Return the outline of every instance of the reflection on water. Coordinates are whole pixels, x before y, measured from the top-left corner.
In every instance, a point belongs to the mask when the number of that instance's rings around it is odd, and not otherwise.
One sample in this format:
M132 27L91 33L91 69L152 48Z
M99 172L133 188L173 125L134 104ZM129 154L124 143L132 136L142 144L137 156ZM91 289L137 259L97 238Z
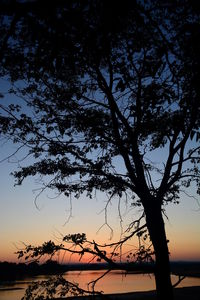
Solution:
M146 274L126 274L119 271L112 271L101 279L96 285L96 290L104 291L104 293L120 293L136 291L145 291L155 289L154 276ZM22 280L14 282L0 284L0 300L18 300L22 298L24 294L25 289L31 281L40 280L46 280L50 276L39 276L32 278L26 278ZM68 272L63 276L68 280L74 282L78 282L81 287L87 289L87 283L92 281L103 275L105 271L101 270L95 271L72 271ZM191 286L200 286L200 278L186 277L181 283L178 287ZM177 279L177 276L172 275L172 282L175 283ZM17 290L9 290L9 289L13 288L21 288ZM6 288L7 290L1 290Z
M21 280L5 282L0 282L0 300L18 300L22 298L24 294L25 290L31 282L41 280L46 280L50 277L48 276L38 276L34 277L30 277L24 278Z
M104 293L115 293L148 290L155 289L154 279L153 275L141 274L127 274L120 271L112 271L96 283L95 289L100 291L104 291ZM66 280L72 281L79 282L80 287L87 289L87 283L92 281L96 279L106 271L100 270L102 271L88 271L80 272L76 271L74 272L68 272L65 276Z

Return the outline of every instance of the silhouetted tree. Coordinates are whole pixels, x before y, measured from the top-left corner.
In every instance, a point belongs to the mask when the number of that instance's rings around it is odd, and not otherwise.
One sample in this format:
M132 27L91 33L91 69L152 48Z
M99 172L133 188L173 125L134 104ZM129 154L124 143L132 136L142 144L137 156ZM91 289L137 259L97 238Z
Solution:
M26 177L38 175L51 176L51 180L45 184L45 188L56 189L67 196L73 193L78 197L84 192L91 198L95 189L109 194L110 198L129 194L131 203L142 206L146 223L141 226L141 230L147 227L154 251L156 261L155 274L157 294L159 299L174 299L170 277L169 254L163 218L164 207L168 202L178 202L181 187L187 188L195 182L199 193L199 179L200 175L198 167L200 148L197 143L200 137L199 64L199 41L200 36L199 9L193 1L128 1L122 2L90 0L86 1L57 1L56 4L48 3L48 9L42 7L42 1L1 3L1 75L14 84L9 93L19 95L20 101L7 106L1 99L1 131L12 138L14 142L28 149L27 155L35 160L30 165L26 164L13 174L20 185ZM131 234L124 241L140 231L140 219L130 225ZM106 260L106 256L94 242L94 254ZM154 164L152 156L158 149L162 160L159 164ZM81 241L73 240L71 235L68 240L82 247ZM118 170L119 157L123 163L123 170Z

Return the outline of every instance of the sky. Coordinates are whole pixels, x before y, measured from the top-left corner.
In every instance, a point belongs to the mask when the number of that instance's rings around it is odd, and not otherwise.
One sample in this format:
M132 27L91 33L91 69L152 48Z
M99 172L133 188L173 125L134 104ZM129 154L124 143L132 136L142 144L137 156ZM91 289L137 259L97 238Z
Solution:
M100 193L92 199L87 199L85 194L78 199L72 198L72 217L68 220L70 213L70 199L63 196L56 197L55 193L49 191L45 191L40 195L35 204L35 198L37 194L38 184L34 178L27 178L21 186L14 186L14 178L9 174L17 168L17 164L5 161L0 164L0 188L1 192L0 203L0 261L14 261L18 262L15 252L23 247L23 243L36 245L40 245L45 241L52 240L60 242L60 238L64 235L71 233L85 232L90 240L94 240L105 243L110 241L111 233L109 228L105 225L98 233L98 229L104 224L104 209L107 199L105 195ZM165 218L167 236L169 240L170 260L189 260L191 261L200 260L200 207L197 200L183 194L179 205L167 205L166 213L169 219ZM114 231L112 242L119 238L120 226L120 221L118 213L118 200L114 199L108 208L108 222ZM130 221L137 217L141 213L138 208L131 209L122 204L123 227L126 228ZM1 143L0 153L1 159L11 151L13 151L15 146ZM62 255L54 258L61 262L76 262L78 257L70 257ZM137 247L137 240L132 240L129 247ZM88 260L87 256L83 262Z
M104 209L107 202L107 198L105 194L99 193L92 199L87 199L86 195L82 195L79 199L72 198L72 216L69 220L70 212L70 199L64 196L57 196L55 192L45 190L36 200L40 185L35 178L29 178L25 180L21 186L14 186L15 182L14 177L9 174L17 169L19 164L13 163L14 157L8 163L7 159L0 163L0 239L0 261L18 261L15 252L22 248L24 244L41 245L44 241L53 240L60 243L62 236L74 233L86 233L89 240L93 240L103 243L109 243L119 240L121 230L118 209L118 199L113 199L107 209L108 223L113 229L113 237L110 241L111 233L110 228L105 225L102 227L105 221L105 213ZM167 237L169 240L170 260L189 260L191 261L200 260L200 200L181 194L180 205L169 204L166 208L166 214L168 218L165 218ZM141 213L140 208L131 208L121 202L121 214L123 218L123 228L126 229L129 223L136 219ZM0 137L0 161L15 151L17 146L6 141ZM77 257L70 257L61 255L56 258L59 262L72 262L77 261ZM157 151L153 159L158 164L164 160L162 152ZM130 241L129 249L135 249L138 244L137 240ZM7 90L8 86L2 81L4 88L4 92ZM192 187L189 192L190 195L195 194ZM119 170L121 165L119 161ZM88 257L84 259L87 261Z

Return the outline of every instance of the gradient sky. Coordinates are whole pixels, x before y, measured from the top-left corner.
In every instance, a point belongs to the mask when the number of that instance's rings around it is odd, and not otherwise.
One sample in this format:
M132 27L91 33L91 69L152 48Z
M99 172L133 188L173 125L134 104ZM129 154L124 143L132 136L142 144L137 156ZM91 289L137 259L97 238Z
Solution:
M92 199L87 199L84 194L78 199L72 199L72 217L67 223L70 213L70 199L64 196L56 197L55 192L45 191L40 195L35 204L35 198L38 193L37 190L40 186L34 178L27 178L21 186L14 186L14 177L9 174L18 168L18 164L5 161L0 163L0 237L0 261L17 261L17 256L13 253L23 246L22 242L29 244L39 245L48 240L58 240L63 235L81 232L87 233L88 239L98 241L102 243L110 242L110 230L105 225L98 233L98 229L104 224L104 212L100 213L104 208L106 204L107 198L105 194L99 193ZM170 204L166 209L168 218L165 219L166 225L167 236L170 241L169 246L172 260L200 260L200 202L182 193L179 205ZM118 199L114 199L108 208L108 222L115 232L112 241L116 241L119 237L120 231L120 221L118 211ZM130 210L130 206L126 208L122 203L123 228L126 229L127 225L141 214L138 207ZM0 138L0 161L7 156L16 150L17 146L5 141ZM6 92L9 86L7 81L0 79L1 92L5 92L5 96L4 101L14 101ZM164 152L157 151L152 159L158 164L163 161ZM137 241L132 240L130 247L137 247ZM189 192L192 196L195 194L191 187ZM64 259L68 262L68 256ZM118 160L120 169L121 164Z
M90 240L94 239L101 242L109 242L110 234L110 230L105 226L97 233L98 230L104 222L104 212L100 213L106 203L107 199L105 195L99 193L95 199L87 199L84 195L79 199L72 199L72 213L73 217L67 222L69 216L70 204L69 198L62 196L55 198L55 193L46 190L37 200L38 209L34 202L37 192L33 191L39 187L35 179L31 178L25 180L23 185L14 187L14 178L8 174L17 168L17 164L13 163L9 163L5 161L0 164L0 188L1 192L0 203L0 261L17 261L16 256L14 253L18 248L22 248L22 243L38 245L45 241L52 240L56 240L61 237L61 234L65 235L70 233L85 232ZM180 205L169 205L166 209L169 220L165 219L168 239L170 240L169 246L172 260L200 260L200 208L198 203L195 199L187 197L183 194ZM114 199L108 209L108 221L114 230L113 242L119 237L120 228L118 212L118 200ZM139 209L135 208L130 211L130 207L126 209L122 204L123 226L125 227L132 220L138 216ZM13 146L1 143L0 153L1 159L14 150ZM137 246L137 241L132 241L130 245ZM65 256L65 262L69 261L69 257ZM74 256L71 261L77 260Z

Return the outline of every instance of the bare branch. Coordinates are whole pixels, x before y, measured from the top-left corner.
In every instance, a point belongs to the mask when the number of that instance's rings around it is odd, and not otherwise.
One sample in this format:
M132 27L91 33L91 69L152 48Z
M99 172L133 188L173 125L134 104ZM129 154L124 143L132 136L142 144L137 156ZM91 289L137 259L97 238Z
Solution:
M174 284L173 283L173 288L177 287L186 277L187 276L183 276L179 275L179 277L178 281Z

